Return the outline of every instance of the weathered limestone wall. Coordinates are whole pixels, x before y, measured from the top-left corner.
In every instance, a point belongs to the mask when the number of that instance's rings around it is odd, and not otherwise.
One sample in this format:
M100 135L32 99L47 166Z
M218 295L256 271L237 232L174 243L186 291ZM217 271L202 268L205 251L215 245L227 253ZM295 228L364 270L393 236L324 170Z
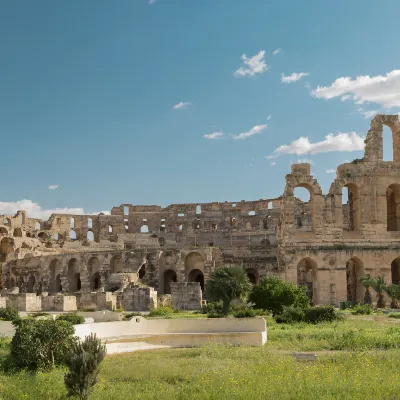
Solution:
M202 293L200 283L196 282L182 282L180 283L171 283L171 292L172 308L180 310L197 310L201 309L202 303Z

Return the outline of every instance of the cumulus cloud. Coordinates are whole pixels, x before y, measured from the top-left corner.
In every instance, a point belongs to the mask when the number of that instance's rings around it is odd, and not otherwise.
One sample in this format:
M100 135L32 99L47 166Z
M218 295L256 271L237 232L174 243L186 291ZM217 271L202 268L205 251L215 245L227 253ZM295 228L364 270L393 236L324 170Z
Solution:
M305 159L299 159L298 158L297 163L307 163L311 165L314 165L315 164L313 160L311 159L303 158Z
M293 154L300 155L324 153L336 151L343 152L360 151L364 149L364 137L360 136L355 132L346 133L329 134L324 138L326 139L319 142L312 142L306 137L301 137L295 140L291 144L278 146L274 151L275 155L286 154Z
M367 102L374 103L386 108L400 107L400 70L393 70L385 75L369 76L359 76L354 79L350 77L341 77L337 79L329 86L318 86L315 90L311 90L314 97L328 100L333 98L340 97L342 101L352 100L360 104Z
M281 75L281 82L284 83L291 83L296 82L303 78L304 77L309 75L309 73L302 72L298 73L295 72L290 75L286 76L283 72Z
M336 170L334 169L329 169L325 171L327 174L331 174L336 172Z
M211 139L211 140L220 138L220 137L224 136L224 133L222 132L215 132L208 134L204 134L203 138L204 137L206 139Z
M39 204L34 202L31 200L24 199L24 200L8 202L0 202L0 215L6 215L10 216L15 215L18 210L23 210L27 212L28 218L38 218L46 220L53 214L75 214L73 215L85 214L84 208L70 208L66 207L62 208L47 209L43 209ZM106 214L111 214L107 211L101 211ZM100 213L93 213L94 216Z
M245 65L237 69L234 73L234 77L241 77L252 76L266 72L269 68L264 59L265 55L265 50L261 50L261 51L252 57L248 58L245 53L241 57L241 59Z
M357 112L364 116L365 119L372 119L376 114L377 116L378 112L377 110L365 110L365 109L361 107L357 107Z
M58 188L59 187L58 183L57 185L51 185L47 188L50 190L54 190Z
M176 104L173 107L174 110L185 109L191 105L191 103L189 102L180 102Z
M273 57L274 56L280 53L281 52L281 48L279 48L275 50L272 52Z
M258 134L262 132L263 130L267 128L267 124L263 124L265 125L257 125L252 128L248 131L240 133L236 135L233 135L234 140L243 140L248 138L256 134Z
M276 164L276 162L271 162L270 164L271 166L275 166Z

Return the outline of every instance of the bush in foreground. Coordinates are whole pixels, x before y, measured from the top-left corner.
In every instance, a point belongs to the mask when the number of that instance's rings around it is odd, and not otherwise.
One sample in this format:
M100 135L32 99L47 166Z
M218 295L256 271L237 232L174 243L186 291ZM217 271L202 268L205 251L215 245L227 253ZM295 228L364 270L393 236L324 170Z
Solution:
M310 308L305 311L305 322L316 324L316 323L327 322L332 322L341 319L341 314L339 314L333 306L329 305L322 305L316 306Z
M72 324L73 325L83 324L85 321L84 317L79 315L75 313L68 313L64 314L60 314L59 316L57 316L56 320L61 321L66 321Z
M285 306L292 306L303 309L303 310L309 307L309 300L304 287L298 287L292 283L287 283L276 277L264 277L259 284L255 285L250 295L250 301L255 304L255 308L267 310L271 311L275 315L282 314L283 308Z
M371 305L369 304L366 304L362 305L358 305L354 307L351 309L351 313L354 315L369 315L373 314L373 310L374 311Z
M87 399L93 387L97 383L97 379L100 364L103 360L106 354L106 348L96 336L93 334L85 338L83 342L79 341L75 343L65 359L65 363L69 370L69 373L65 375L64 381L68 391L68 396L76 396L81 399Z
M19 311L16 309L8 306L4 308L0 308L0 320L5 321L14 321L19 319Z
M282 313L275 316L274 317L275 321L278 323L290 323L301 322L305 320L305 312L302 308L291 305L292 306L283 306Z
M16 326L16 331L11 343L11 356L17 367L31 370L48 369L53 366L62 364L66 355L70 350L75 342L73 326L67 321L23 319L20 319L13 324Z

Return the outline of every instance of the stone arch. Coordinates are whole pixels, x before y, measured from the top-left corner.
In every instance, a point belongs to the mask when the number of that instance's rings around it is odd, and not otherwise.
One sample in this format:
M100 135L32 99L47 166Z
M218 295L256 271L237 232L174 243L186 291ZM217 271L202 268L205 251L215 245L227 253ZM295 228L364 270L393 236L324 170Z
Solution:
M11 227L11 222L10 218L5 217L3 221L3 224L6 226Z
M90 288L93 292L93 290L98 290L100 287L101 282L100 277L100 260L96 257L94 256L89 259L87 268L89 277L90 284Z
M100 274L99 272L95 272L95 273L91 275L90 282L90 287L91 291L95 291L100 289L101 283Z
M387 215L387 231L400 231L400 184L396 184L389 185L386 191Z
M306 288L307 294L312 304L318 304L317 291L317 269L318 267L316 261L308 257L306 257L299 261L297 268L297 286L303 286Z
M0 235L3 236L7 236L8 234L8 230L4 227L0 227Z
M372 119L368 133L365 142L365 151L364 160L367 162L378 162L383 160L383 124L389 127L392 133L393 155L393 163L400 163L400 124L398 115L389 115L379 114Z
M347 261L346 266L346 279L347 297L347 301L357 301L362 302L364 295L364 286L360 283L360 279L365 273L364 265L362 261L358 257L354 257Z
M30 275L28 279L27 286L27 293L35 293L35 290L36 280L34 275Z
M163 290L164 288L164 294L171 294L171 282L177 282L177 275L175 271L171 269L169 269L165 271L163 275L164 284Z
M20 228L15 228L13 232L13 236L16 237L22 237L22 229Z
M347 204L344 208L342 203L343 223L343 229L349 231L360 231L361 227L361 213L360 196L359 189L357 185L353 183L344 183L342 190L347 187Z
M35 224L35 230L40 230L41 229L41 225L39 221L36 221Z
M201 289L204 293L204 275L202 271L198 269L194 269L190 271L188 275L188 282L196 282L200 283Z
M188 277L190 271L194 270L196 269L201 271L204 272L204 266L205 262L203 256L198 252L190 252L190 253L186 255L184 263L185 265L186 277Z
M75 240L77 239L77 235L75 230L74 229L70 229L70 231L69 236L70 240Z
M68 261L68 268L67 272L69 285L69 292L75 292L80 290L81 289L81 285L79 269L79 263L77 259L73 258Z
M149 229L148 225L144 224L145 225L142 225L140 229L140 233L149 233Z
M117 273L119 273L123 271L123 261L120 255L115 255L111 258L110 263L110 269L112 274Z
M42 241L46 241L49 237L47 233L45 232L41 232L38 234L38 238Z
M400 257L399 257L395 259L394 259L391 264L391 280L392 284L400 284Z
M142 264L138 271L138 278L142 280L143 279L144 279L146 272L146 264L144 264L146 263Z
M247 268L246 271L248 277L250 281L253 285L257 284L259 281L259 275L258 271L254 268Z
M87 233L87 240L92 241L94 241L94 232L92 230L88 230Z
M57 259L53 259L50 263L49 267L50 271L50 280L49 291L53 293L61 292L62 291L61 278L61 269L62 269L60 261Z
M4 237L0 242L0 261L2 261L4 262L8 254L14 252L14 241L12 238L8 237Z

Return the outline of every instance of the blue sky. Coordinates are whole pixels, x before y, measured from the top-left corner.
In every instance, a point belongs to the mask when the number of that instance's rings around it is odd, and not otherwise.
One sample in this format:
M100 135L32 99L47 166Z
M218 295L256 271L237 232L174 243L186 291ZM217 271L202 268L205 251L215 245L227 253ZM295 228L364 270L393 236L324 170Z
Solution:
M143 0L118 0L10 1L0 0L0 133L2 141L2 188L0 213L15 209L25 199L24 206L36 216L60 208L89 212L108 210L121 203L166 205L171 203L251 200L280 196L291 163L306 159L313 160L312 170L326 193L335 175L327 172L346 160L362 157L362 150L347 152L342 150L360 147L360 139L368 130L370 118L365 118L365 113L400 111L400 64L398 19L400 4L397 0L376 1L362 0L327 2L318 1L206 0ZM296 147L299 154L292 154L294 146L275 152L282 145L289 145L301 136L309 138ZM333 143L320 143L328 134L334 134ZM385 149L391 145L389 135L385 133ZM333 82L342 77L350 77L339 85ZM203 136L224 133L212 140ZM59 185L51 191L49 185Z

